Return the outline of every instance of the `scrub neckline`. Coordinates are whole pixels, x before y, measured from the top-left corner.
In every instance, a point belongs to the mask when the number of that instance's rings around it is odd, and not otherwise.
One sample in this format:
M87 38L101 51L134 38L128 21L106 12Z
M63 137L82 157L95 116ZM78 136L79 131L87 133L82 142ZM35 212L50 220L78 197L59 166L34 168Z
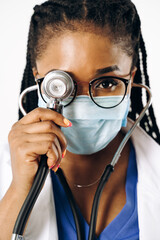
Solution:
M136 186L137 182L137 175L136 158L134 149L131 143L131 147L129 157L129 161L127 171L125 190L126 190L126 202L124 206L120 212L102 231L99 236L94 239L97 240L106 239L105 235L106 237L107 235L107 240L112 240L116 238L121 232L125 226L132 217L132 216L137 210L136 200L137 198ZM71 224L75 231L76 231L76 229L72 212L71 208L69 204L68 199L64 190L55 173L51 172L53 186L54 192L55 203L60 205L58 208L61 206L70 224ZM83 216L77 204L78 213L83 226L85 238L83 239L87 239L89 231L89 226L87 222ZM64 203L65 200L65 205Z

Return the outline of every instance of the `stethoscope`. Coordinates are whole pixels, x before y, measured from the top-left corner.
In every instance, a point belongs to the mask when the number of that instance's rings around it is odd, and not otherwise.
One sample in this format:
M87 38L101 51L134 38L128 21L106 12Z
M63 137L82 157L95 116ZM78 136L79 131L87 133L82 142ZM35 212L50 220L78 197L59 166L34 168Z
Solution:
M76 95L75 84L74 82L69 74L63 71L59 70L55 70L50 72L44 77L43 82L42 79L38 80L36 85L30 87L24 90L21 94L19 98L19 105L21 112L25 115L27 114L23 106L23 99L26 94L32 91L38 90L38 92L46 103L46 107L55 111L62 113L64 108L63 102L70 97L74 90ZM114 167L118 161L122 151L127 142L131 136L134 130L141 120L149 107L151 102L152 95L150 89L146 86L142 84L137 84L133 83L132 86L137 87L143 88L147 91L148 95L148 101L131 128L126 134L116 152L110 164L107 165L105 169L99 183L94 197L91 214L90 225L88 240L94 240L95 236L96 223L97 219L97 215L100 198L103 191L104 187L108 180L111 174L114 170ZM49 171L47 163L47 159L46 155L42 155L39 167L34 180L33 184L29 193L25 200L17 218L13 231L12 240L24 240L23 234L24 232L25 226L35 203L44 184ZM76 203L73 196L68 184L60 167L56 173L60 181L63 186L69 201L72 211L75 222L78 240L83 240L82 233L81 225L78 214Z

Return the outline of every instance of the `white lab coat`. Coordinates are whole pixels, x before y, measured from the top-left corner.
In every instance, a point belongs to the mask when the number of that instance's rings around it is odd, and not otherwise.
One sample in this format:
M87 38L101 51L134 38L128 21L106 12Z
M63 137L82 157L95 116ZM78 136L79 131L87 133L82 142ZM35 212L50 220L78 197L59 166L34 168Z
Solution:
M141 128L137 127L134 132L132 136L132 141L135 147L138 173L137 197L138 203L138 215L140 234L140 240L160 240L160 146L147 135ZM25 240L58 240L58 236L56 218L55 208L52 187L51 180L51 176L48 176L45 184L39 196L31 214L27 228L25 232ZM0 149L0 199L2 198L9 186L12 178L10 158L9 149L8 145L3 145ZM127 128L131 127L131 122L129 122Z

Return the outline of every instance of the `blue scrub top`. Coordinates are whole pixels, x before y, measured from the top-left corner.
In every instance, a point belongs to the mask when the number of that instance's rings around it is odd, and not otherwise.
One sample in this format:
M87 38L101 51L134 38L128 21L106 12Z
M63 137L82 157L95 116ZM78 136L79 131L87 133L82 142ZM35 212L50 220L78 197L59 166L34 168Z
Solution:
M126 184L125 188L126 190L126 203L120 213L116 217L101 233L95 240L138 240L139 238L138 216L137 211L137 172L135 151L132 145L129 158L129 162L127 171ZM52 179L54 195L56 211L58 228L59 240L77 240L76 229L72 212L67 197L63 188L56 175L55 175L53 171L51 172ZM77 206L79 213L80 218L83 228L83 240L87 240L89 232L89 226L82 215L79 208Z

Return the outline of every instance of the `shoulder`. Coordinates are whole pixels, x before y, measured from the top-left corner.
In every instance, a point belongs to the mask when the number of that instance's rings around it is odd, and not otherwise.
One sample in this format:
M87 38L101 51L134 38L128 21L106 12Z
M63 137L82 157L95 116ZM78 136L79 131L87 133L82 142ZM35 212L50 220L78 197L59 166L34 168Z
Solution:
M160 197L160 184L159 186L160 178L160 157L159 159L160 153L160 145L153 140L142 128L138 127L137 126L131 137L131 140L133 144L135 149L137 166L138 174L138 183L139 187L140 187L147 190L147 188L149 192L151 191L155 192L152 194L158 194ZM129 119L128 124L128 125L125 131L128 131L133 124L134 123L130 120Z
M11 165L10 154L9 145L7 141L5 142L0 142L0 199L2 198L9 187L10 184L12 179L12 174Z
M135 149L137 166L138 176L137 190L138 212L138 219L140 231L140 237L147 240L152 239L159 239L159 232L160 234L159 226L160 204L160 173L160 147L142 128L138 127L134 130L131 139ZM128 127L127 131L131 127L133 123L129 119L128 123Z
M148 156L152 155L152 157L159 153L160 155L160 145L151 138L141 127L137 126L133 132L131 139L135 148L138 153L142 152L146 155ZM129 131L129 130L132 126L134 122L132 120L128 119L128 123L126 128L124 128L125 133L126 132Z

